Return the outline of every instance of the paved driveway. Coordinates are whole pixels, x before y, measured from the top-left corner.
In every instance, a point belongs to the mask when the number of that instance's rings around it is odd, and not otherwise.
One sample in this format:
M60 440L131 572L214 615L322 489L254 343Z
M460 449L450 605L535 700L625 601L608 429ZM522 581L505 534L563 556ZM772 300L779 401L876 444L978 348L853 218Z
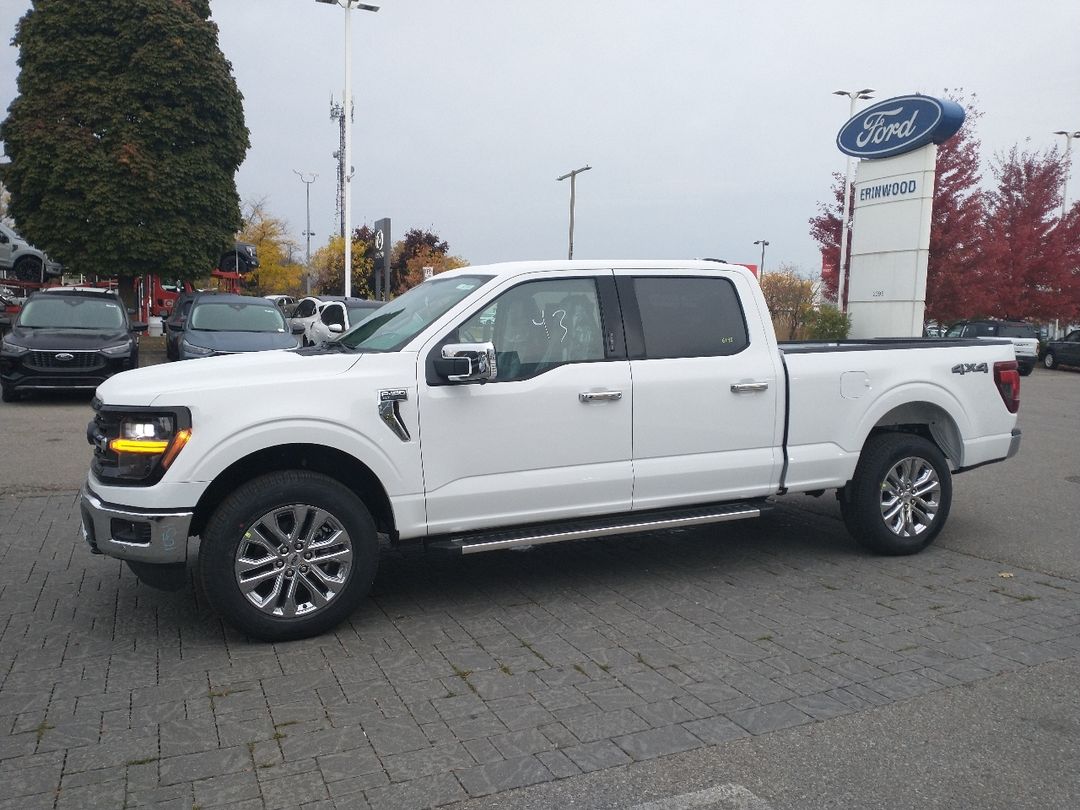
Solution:
M994 496L1012 480L1037 483L1042 469L1066 472L1077 465L1080 431L1052 439L1026 420L1024 430L1047 456L1031 454L959 478L952 520L940 545L912 558L878 558L861 553L843 532L832 499L791 498L762 521L456 558L386 556L371 596L348 624L321 638L279 645L254 644L222 626L195 585L171 595L146 588L117 561L92 556L80 539L73 489L0 498L0 809L48 807L420 807L493 797L518 788L550 789L610 773L631 772L755 740L777 739L788 729L823 727L1045 667L1074 663L1080 653L1080 584L1051 566L1017 566L978 552L977 542L1014 505ZM1072 409L1080 402L1080 375L1039 371L1025 382L1025 408ZM82 452L83 404L72 403L71 443L56 442L56 452ZM1042 532L1075 534L1069 511L1042 515ZM582 806L628 806L598 790L579 800ZM1073 726L1060 732L1060 745L1078 745ZM785 798L754 788L779 807Z

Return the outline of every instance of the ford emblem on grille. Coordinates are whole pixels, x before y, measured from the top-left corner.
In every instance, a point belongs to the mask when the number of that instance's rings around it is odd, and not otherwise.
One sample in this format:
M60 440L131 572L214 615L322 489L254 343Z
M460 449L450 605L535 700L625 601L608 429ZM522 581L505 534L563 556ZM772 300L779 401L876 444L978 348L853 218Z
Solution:
M65 353L57 353L54 358L59 361L70 361L74 359L74 354L63 352Z

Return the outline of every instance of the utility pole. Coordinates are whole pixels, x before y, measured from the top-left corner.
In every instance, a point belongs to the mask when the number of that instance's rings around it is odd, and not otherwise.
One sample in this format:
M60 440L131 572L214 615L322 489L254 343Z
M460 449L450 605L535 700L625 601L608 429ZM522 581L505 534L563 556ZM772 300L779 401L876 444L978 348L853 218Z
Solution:
M840 256L838 270L838 281L837 308L842 313L846 311L844 294L846 267L848 259L848 236L850 216L851 159L848 155L846 165L843 204L842 226L840 237ZM834 91L833 95L846 96L850 99L849 120L854 117L856 102L860 100L868 100L874 98L870 94L875 91L869 87L856 91L848 91L842 90Z
M569 242L568 259L573 259L573 253L575 216L575 186L576 176L580 173L590 170L591 166L587 165L583 167L573 170L557 178L557 182L570 178L570 204L569 227Z
M310 179L305 179L304 173L294 169L294 173L298 176L305 185L306 195L306 229L304 233L306 240L306 253L304 281L305 296L311 296L311 253L310 246L311 238L314 234L310 230L310 186L319 175L311 172Z

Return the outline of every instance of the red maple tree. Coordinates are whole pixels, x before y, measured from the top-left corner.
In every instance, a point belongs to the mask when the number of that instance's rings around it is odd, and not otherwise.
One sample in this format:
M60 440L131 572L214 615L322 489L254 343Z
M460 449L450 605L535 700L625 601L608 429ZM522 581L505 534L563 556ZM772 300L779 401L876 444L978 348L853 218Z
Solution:
M1057 148L1046 151L1023 151L1016 146L995 160L993 170L998 186L988 195L983 260L986 286L994 291L984 314L998 317L1046 321L1075 314L1077 307L1076 244L1076 209L1063 222L1060 215L1062 179L1065 167Z

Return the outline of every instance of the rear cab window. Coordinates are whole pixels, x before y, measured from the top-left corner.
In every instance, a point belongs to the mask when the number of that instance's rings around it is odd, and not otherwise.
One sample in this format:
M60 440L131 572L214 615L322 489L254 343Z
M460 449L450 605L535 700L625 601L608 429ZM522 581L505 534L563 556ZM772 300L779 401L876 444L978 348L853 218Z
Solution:
M718 277L681 277L649 276L631 278L633 290L639 312L642 332L638 346L631 348L631 359L651 359L726 356L741 353L749 344L749 335L740 300L733 284L729 279Z

